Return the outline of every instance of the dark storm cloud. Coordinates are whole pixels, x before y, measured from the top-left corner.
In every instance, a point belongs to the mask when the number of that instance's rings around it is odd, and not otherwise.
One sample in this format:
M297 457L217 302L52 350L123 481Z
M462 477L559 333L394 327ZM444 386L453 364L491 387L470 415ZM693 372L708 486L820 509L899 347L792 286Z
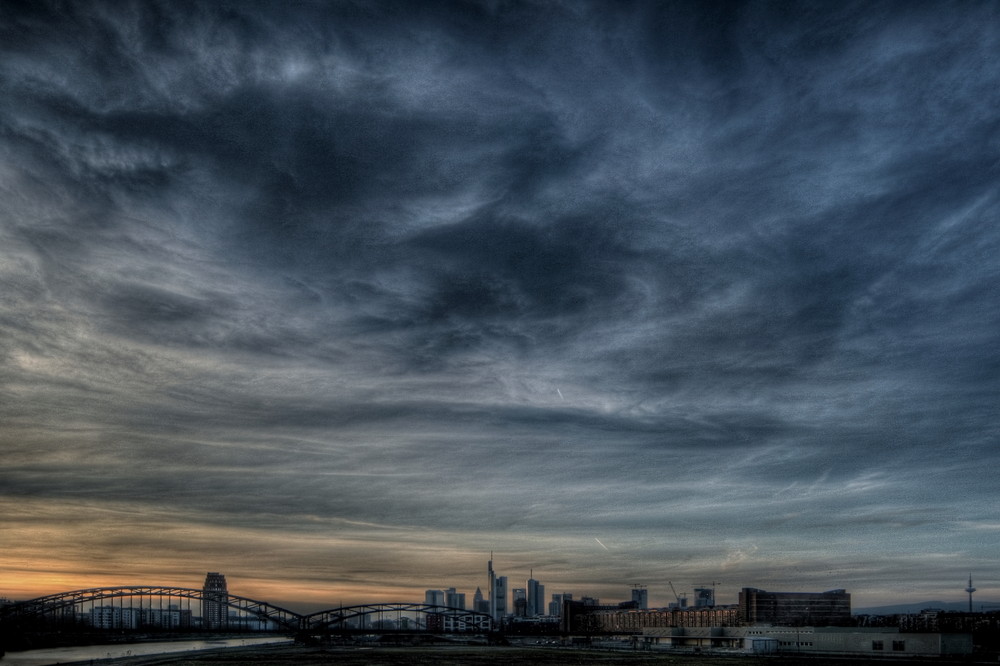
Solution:
M671 557L690 569L767 577L769 566L829 567L861 585L889 549L879 531L900 530L898 549L986 558L996 497L977 495L995 455L1000 279L998 217L997 12L992 5L597 4L524 3L219 5L34 3L0 8L0 138L0 278L4 495L9 502L101 503L152 514L169 506L179 524L318 535L329 529L364 541L366 524L395 545L426 529L450 549L484 551L523 532L518 562L563 559L589 581L611 580L616 569L657 576ZM594 536L636 554L615 564L588 564ZM795 541L834 544L850 533L856 542L818 552Z

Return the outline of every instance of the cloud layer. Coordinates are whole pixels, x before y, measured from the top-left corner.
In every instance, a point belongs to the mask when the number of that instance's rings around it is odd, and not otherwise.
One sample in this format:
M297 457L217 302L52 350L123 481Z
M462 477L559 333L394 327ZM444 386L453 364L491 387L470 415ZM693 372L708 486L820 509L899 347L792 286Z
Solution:
M744 585L790 589L847 587L859 601L958 594L970 568L981 590L1000 589L992 570L998 538L995 483L1000 385L1000 257L998 8L990 4L725 5L582 3L318 4L51 3L0 8L0 188L0 525L11 538L0 556L0 585L20 595L97 584L197 582L205 570L224 570L250 592L341 600L418 594L425 587L482 585L486 552L514 579L533 569L551 587L617 598L640 580L665 604L665 582L720 580L720 601Z

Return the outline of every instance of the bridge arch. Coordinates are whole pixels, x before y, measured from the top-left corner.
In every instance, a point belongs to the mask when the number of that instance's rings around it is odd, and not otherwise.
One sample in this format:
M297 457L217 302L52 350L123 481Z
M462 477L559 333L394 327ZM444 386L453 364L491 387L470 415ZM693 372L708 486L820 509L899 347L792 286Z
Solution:
M56 613L64 609L103 600L130 597L144 598L165 597L206 601L206 595L201 589L157 586L123 586L85 589L53 594L10 605L0 609L0 619L18 620ZM263 620L271 621L283 629L295 631L301 629L303 616L287 609L266 602L230 594L224 598L217 593L211 593L210 601L214 601Z
M365 620L372 617L399 621L404 617L413 619L415 626L409 631L422 631L448 633L489 633L492 629L492 618L485 613L452 607L421 603L396 602L357 605L333 608L302 616L302 628L307 631L346 630L359 632L370 631L382 631L386 627L374 627L372 622ZM352 621L357 621L359 626L353 627L349 626ZM407 630L397 627L397 631Z

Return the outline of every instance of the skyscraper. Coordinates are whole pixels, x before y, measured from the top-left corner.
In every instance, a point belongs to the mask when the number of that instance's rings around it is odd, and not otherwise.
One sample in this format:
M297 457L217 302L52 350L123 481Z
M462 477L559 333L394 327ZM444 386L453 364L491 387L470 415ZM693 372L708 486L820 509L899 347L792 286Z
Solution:
M495 584L493 597L495 614L494 619L498 621L502 620L507 615L508 611L507 598L508 600L508 580L506 576L497 576L495 579Z
M441 590L425 590L425 604L439 606L445 606L445 593Z
M489 602L484 599L481 589L477 586L473 599L473 609L475 612L490 613Z
M488 612L490 616L494 621L498 621L496 602L496 576L493 568L492 551L491 551L488 563Z
M449 588L444 591L445 599L445 605L451 608L457 608L462 610L466 610L466 600L465 593L458 593L456 588Z
M648 590L643 586L638 585L633 587L631 594L632 601L636 603L636 608L642 610L648 609Z
M488 563L489 593L489 613L493 620L497 622L501 621L507 614L507 576L497 576L493 568L492 551Z
M202 614L203 628L208 629L216 629L225 628L228 623L228 592L226 580L223 574L215 572L208 572L206 577L203 589Z
M545 615L544 586L540 582L532 577L527 580L526 591L527 589L527 614L531 616Z
M515 588L512 591L513 611L514 617L525 617L529 615L527 592L526 588Z
M549 610L548 615L558 617L562 615L562 604L564 595L558 594L553 594L549 606Z

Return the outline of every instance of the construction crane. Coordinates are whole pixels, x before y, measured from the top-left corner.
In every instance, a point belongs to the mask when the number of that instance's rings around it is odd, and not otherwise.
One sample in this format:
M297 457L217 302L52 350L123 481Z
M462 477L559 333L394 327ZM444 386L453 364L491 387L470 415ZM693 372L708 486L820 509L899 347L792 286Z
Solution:
M677 607L682 608L686 606L686 598L683 598L678 594L671 581L668 581L668 585L669 585L677 601Z
M706 589L710 586L711 586L714 596L715 589L716 587L719 583L715 581L712 582L707 584L703 584L699 586L702 589Z

